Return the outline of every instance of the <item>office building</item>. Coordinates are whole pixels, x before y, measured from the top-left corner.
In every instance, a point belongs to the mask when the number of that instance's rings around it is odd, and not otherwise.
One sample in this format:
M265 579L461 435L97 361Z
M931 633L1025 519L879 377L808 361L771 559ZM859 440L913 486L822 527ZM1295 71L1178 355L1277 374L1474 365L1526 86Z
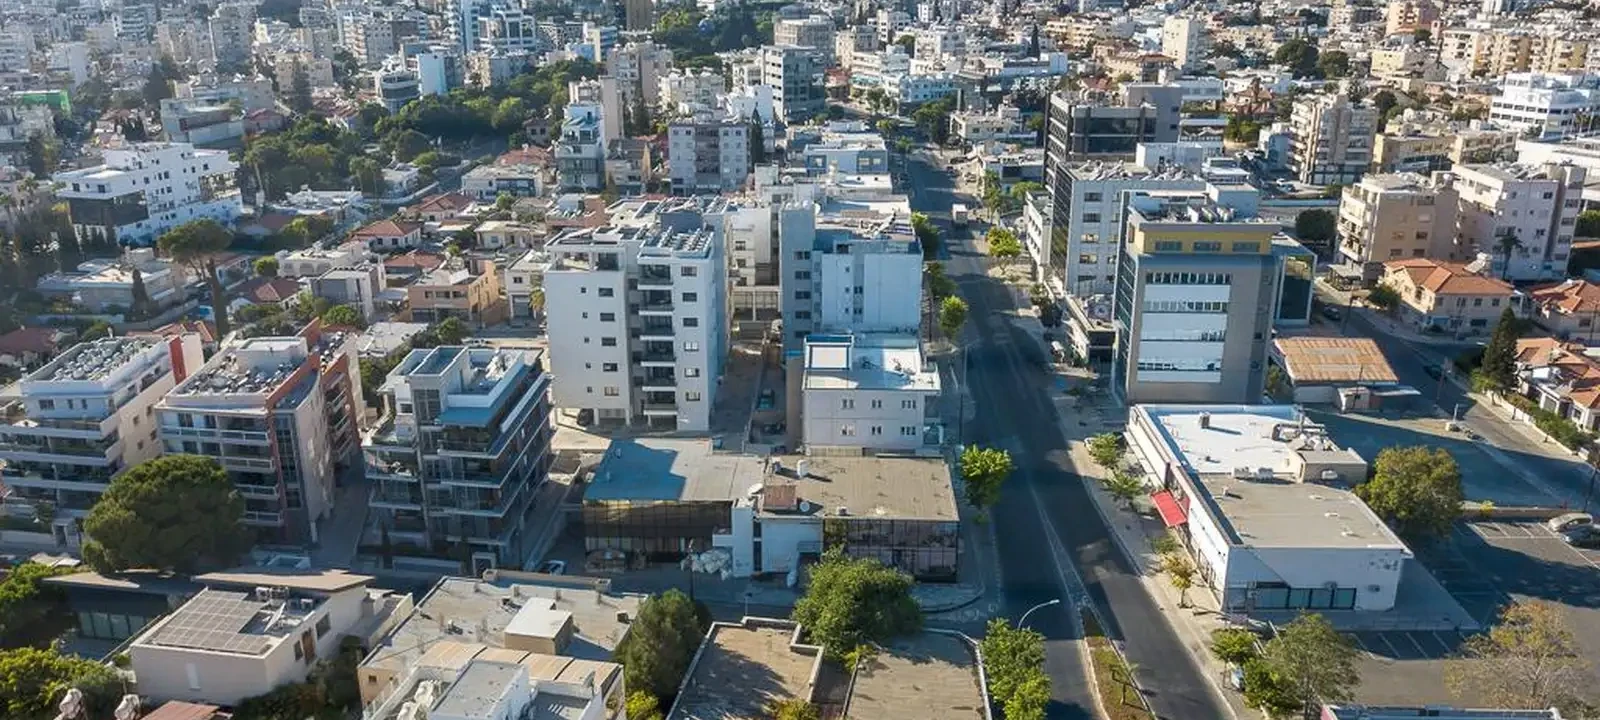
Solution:
M1171 59L1177 68L1182 71L1196 70L1206 60L1205 45L1205 21L1186 17L1168 17L1163 23L1160 37L1162 54Z
M0 409L0 460L5 466L4 480L14 499L43 503L56 510L52 529L59 544L76 546L80 541L78 524L118 474L161 453L152 410L165 393L204 363L200 337L189 333L172 338L134 337L105 338L77 344L16 383L17 398Z
M1200 177L1175 166L1156 171L1126 161L1067 161L1047 170L1052 216L1048 245L1032 250L1047 260L1044 267L1061 279L1067 292L1080 297L1109 294L1116 283L1116 265L1129 194L1167 190L1198 191L1204 189L1206 182Z
M1490 256L1490 275L1513 281L1551 280L1566 277L1578 215L1583 205L1582 195L1587 169L1579 164L1464 164L1451 171L1459 199L1455 235L1460 258L1474 252ZM1502 238L1514 236L1517 245L1507 258Z
M1596 129L1595 113L1600 112L1600 76L1589 74L1560 74L1536 72L1508 73L1501 82L1500 91L1491 101L1489 119L1498 125L1533 134L1540 140L1553 140L1575 135L1591 135Z
M1338 214L1338 251L1342 259L1359 269L1365 283L1375 282L1382 273L1383 264L1393 260L1415 258L1448 259L1455 253L1457 191L1447 182L1438 182L1414 173L1366 175L1360 182L1343 189Z
M476 574L495 567L521 567L531 541L545 529L526 526L530 505L552 466L549 379L541 352L521 349L442 346L411 351L387 376L380 388L385 404L383 420L362 442L367 478L374 484L369 522L392 539L436 552L459 547Z
M761 83L774 87L774 103L779 119L788 124L804 124L824 110L823 62L817 49L808 47L768 45L761 48L759 55Z
M1289 171L1301 182L1314 185L1349 184L1356 182L1371 164L1378 112L1370 107L1353 105L1343 94L1304 96L1294 101L1289 126Z
M1324 427L1308 421L1297 407L1284 405L1138 405L1132 407L1126 435L1129 446L1157 492L1151 496L1165 524L1179 533L1198 570L1197 586L1215 594L1223 612L1273 619L1292 619L1296 613L1334 610L1383 611L1393 609L1404 569L1414 559L1410 550L1366 504L1347 488L1367 479L1368 463L1355 452L1335 446Z
M728 348L728 264L720 215L724 207L719 199L670 201L628 200L612 207L608 225L567 229L545 243L551 264L543 277L552 369L555 374L554 401L560 408L581 410L598 423L648 425L691 432L707 432Z
M1046 140L1047 156L1057 163L1096 158L1131 159L1140 143L1157 143L1176 142L1179 138L1179 117L1184 89L1178 86L1131 83L1124 87L1125 94L1116 106L1105 100L1076 98L1066 93L1051 94Z
M51 178L57 185L57 196L67 201L74 231L80 241L98 240L136 246L151 246L161 234L192 220L212 219L230 226L243 212L242 200L234 179L238 165L223 150L202 150L183 143L146 142L104 151L102 165L57 173Z
M315 322L298 336L258 337L224 348L170 391L156 406L164 452L200 455L214 459L226 470L245 504L243 522L257 531L258 539L269 544L311 545L318 541L321 523L332 510L336 473L358 462L359 425L365 413L357 355L343 332L324 334Z
M721 121L697 122L674 122L668 128L668 171L673 195L714 194L738 190L745 186L751 173L752 149L749 144L750 124L737 118Z
M803 442L811 453L823 448L871 451L912 451L925 447L937 447L941 439L936 424L940 385L939 373L924 361L917 335L842 334L834 335L817 334L806 338L802 395Z
M922 250L910 226L909 212L900 215L898 210L906 204L903 197L877 201L849 201L825 197L819 200L801 199L785 203L777 209L781 309L786 349L801 350L806 337L815 332L833 333L866 332L915 334L921 326Z
M1308 322L1316 256L1289 240L1278 241L1279 223L1255 218L1256 191L1248 186L1207 185L1205 191L1184 195L1175 192L1136 194L1128 199L1127 221L1114 298L1115 349L1111 388L1128 402L1193 402L1256 403L1262 397L1273 325L1281 321Z
M835 26L832 18L824 15L811 15L803 18L776 18L773 23L773 43L779 46L793 46L814 48L818 53L824 68L834 66Z

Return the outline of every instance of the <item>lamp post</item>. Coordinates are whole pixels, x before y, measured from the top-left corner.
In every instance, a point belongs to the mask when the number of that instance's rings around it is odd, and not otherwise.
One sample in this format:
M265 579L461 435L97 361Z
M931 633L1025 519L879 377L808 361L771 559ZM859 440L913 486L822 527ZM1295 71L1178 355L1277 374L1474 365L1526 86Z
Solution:
M1020 629L1024 626L1029 616L1034 612L1042 608L1050 606L1058 605L1062 602L1060 598L1056 598L1051 600L1037 604L1025 612L1019 620L1016 627Z

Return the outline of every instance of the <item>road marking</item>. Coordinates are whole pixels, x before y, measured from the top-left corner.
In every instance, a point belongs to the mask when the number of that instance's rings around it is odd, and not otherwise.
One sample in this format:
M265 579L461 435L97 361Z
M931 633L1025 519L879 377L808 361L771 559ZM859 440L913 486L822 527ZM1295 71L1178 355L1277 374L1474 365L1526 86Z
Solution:
M1415 633L1407 632L1404 635L1418 651L1422 658L1426 658L1431 657L1431 653L1424 649L1415 637Z
M1377 637L1384 645L1388 647L1390 653L1389 657L1400 659L1400 654L1393 644L1389 640L1386 633L1379 633Z

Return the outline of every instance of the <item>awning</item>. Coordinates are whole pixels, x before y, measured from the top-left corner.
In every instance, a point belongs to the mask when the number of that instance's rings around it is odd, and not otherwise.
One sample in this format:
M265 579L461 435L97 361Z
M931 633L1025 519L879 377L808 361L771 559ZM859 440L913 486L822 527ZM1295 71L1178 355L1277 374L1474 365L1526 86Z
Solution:
M1175 527L1186 523L1187 519L1185 511L1169 491L1160 491L1150 495L1163 521L1167 527Z

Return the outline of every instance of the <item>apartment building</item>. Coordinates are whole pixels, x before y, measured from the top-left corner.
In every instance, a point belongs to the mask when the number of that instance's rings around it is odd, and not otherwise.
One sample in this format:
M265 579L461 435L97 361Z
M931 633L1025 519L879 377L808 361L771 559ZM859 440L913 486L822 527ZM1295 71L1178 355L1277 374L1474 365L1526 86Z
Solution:
M212 55L220 67L247 68L250 62L256 13L255 5L247 2L226 2L216 7L209 20Z
M407 66L399 56L390 56L388 60L384 61L381 68L372 72L373 89L379 101L389 113L397 113L406 105L421 97L420 80L415 70Z
M1057 165L1046 181L1052 204L1051 234L1047 246L1034 248L1033 253L1048 259L1046 267L1061 279L1068 293L1083 297L1111 293L1116 283L1116 265L1129 194L1167 190L1202 191L1206 184L1202 178L1179 167L1170 167L1157 171L1132 163L1120 161L1079 161Z
M1392 261L1385 264L1381 283L1395 289L1401 298L1400 318L1420 332L1448 333L1457 337L1484 336L1489 334L1506 307L1512 305L1513 289L1509 283L1484 275L1481 262L1468 265L1425 258Z
M1383 173L1416 172L1424 173L1448 169L1456 164L1491 162L1513 156L1519 132L1515 130L1458 128L1446 123L1391 121L1388 131L1376 135L1371 171Z
M759 55L761 83L774 87L774 106L780 120L789 124L803 124L822 112L824 105L823 71L825 67L817 48L795 46L768 45L761 48Z
M321 274L309 277L309 289L314 297L326 299L333 305L350 305L359 311L364 321L371 322L377 319L378 296L386 286L382 264L364 262L359 264L330 269Z
M369 523L393 539L435 551L466 547L475 575L494 567L519 567L526 554L527 544L544 529L525 526L529 509L552 464L549 377L542 352L522 349L445 346L411 351L387 376L379 390L384 399L383 421L362 440L367 477L374 485Z
M627 200L613 207L608 225L565 230L545 244L551 265L544 273L545 302L555 384L553 401L562 408L580 410L602 424L640 423L692 432L709 431L711 412L728 347L728 273L720 200L686 201Z
M1594 132L1596 125L1595 115L1600 109L1600 75L1584 74L1552 74L1534 72L1508 74L1502 80L1499 93L1491 101L1489 118L1492 122L1521 131L1545 140L1553 140L1575 135L1586 135Z
M797 46L814 48L818 53L824 68L833 67L835 63L834 55L836 32L833 19L824 15L815 14L800 18L776 18L773 22L773 41L776 46Z
M1343 94L1303 96L1294 102L1289 125L1289 169L1300 182L1316 185L1349 184L1358 180L1371 163L1378 116L1373 108L1353 105Z
M654 106L658 103L661 79L672 69L673 51L648 41L630 42L614 51L607 60L607 73L616 80L622 100L631 108L637 104L636 94L642 92L644 104Z
M84 518L112 479L126 469L161 454L153 408L165 393L204 363L201 339L192 333L168 338L144 337L106 338L77 344L17 382L17 398L0 409L0 463L4 463L4 482L15 498L50 506L58 518L52 529L59 544L76 546L80 540L77 519Z
M675 122L670 125L668 136L668 173L674 195L715 194L740 189L748 182L752 165L752 150L749 144L750 124L737 119L707 122Z
M1454 186L1459 194L1456 235L1458 255L1473 252L1489 255L1493 276L1512 281L1550 280L1566 276L1577 217L1583 204L1581 196L1587 170L1580 165L1500 163L1459 165L1452 173ZM1508 257L1506 239L1515 238Z
M1274 241L1280 227L1277 222L1256 218L1257 193L1250 186L1211 186L1187 196L1175 192L1132 195L1128 201L1126 237L1117 273L1114 309L1115 341L1111 388L1128 402L1202 402L1256 404L1262 397L1273 326L1282 316L1307 317L1316 261L1310 252L1289 241Z
M938 371L924 362L918 337L914 334L814 334L805 339L801 397L802 439L809 451L856 449L863 451L911 451L940 442L935 413L941 385Z
M208 456L223 466L245 503L244 523L255 529L263 543L306 545L319 541L319 523L331 512L336 474L356 461L359 448L359 425L365 414L356 349L343 332L325 333L313 322L298 336L258 337L224 348L170 391L156 406L164 452Z
M230 226L243 212L243 203L234 178L238 166L224 150L201 150L184 143L147 142L104 151L102 165L54 174L52 179L57 185L57 196L66 200L75 234L81 240L115 241L123 245L150 246L165 232L195 219L212 219Z
M789 151L791 164L802 165L807 173L814 176L835 173L847 175L864 174L884 174L888 172L888 147L883 135L861 121L832 122L823 126L815 141L801 143L791 139Z
M816 332L839 333L853 332L916 333L921 324L922 250L911 229L909 211L899 214L898 209L907 205L903 197L873 202L842 203L826 196L816 201L800 200L787 203L777 209L779 247L780 307L787 349L802 349L806 337ZM861 212L877 204L876 212Z
M665 113L691 113L696 109L716 108L718 96L725 92L726 79L722 74L703 69L676 69L660 77L657 92L659 107Z
M1439 7L1430 0L1390 0L1385 9L1385 35L1410 35L1419 30L1432 31L1434 23L1439 19Z
M1199 19L1183 17L1168 17L1163 23L1160 37L1162 54L1171 59L1177 68L1183 71L1194 70L1206 60L1205 48L1205 22Z
M564 191L598 190L603 187L605 179L606 137L602 126L604 110L599 103L582 102L569 102L566 108L559 138L555 146L555 156L558 185Z
M1338 213L1339 254L1342 259L1359 268L1366 283L1373 283L1382 275L1384 263L1394 260L1412 258L1449 259L1455 252L1457 193L1447 180L1436 181L1415 173L1369 175L1343 190Z
M460 257L451 257L441 266L425 274L405 288L412 321L434 323L447 318L455 318L474 326L497 323L505 313L500 298L502 287L494 262L486 259L469 262Z

